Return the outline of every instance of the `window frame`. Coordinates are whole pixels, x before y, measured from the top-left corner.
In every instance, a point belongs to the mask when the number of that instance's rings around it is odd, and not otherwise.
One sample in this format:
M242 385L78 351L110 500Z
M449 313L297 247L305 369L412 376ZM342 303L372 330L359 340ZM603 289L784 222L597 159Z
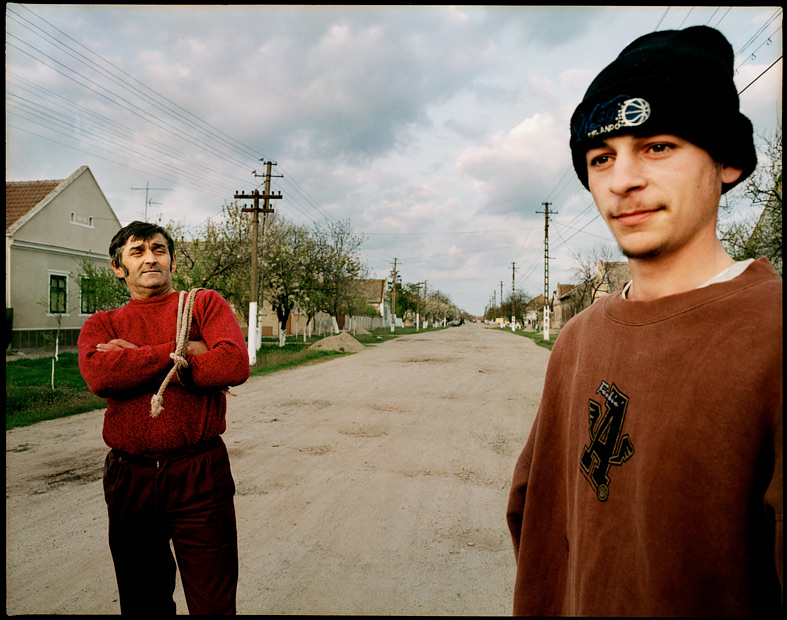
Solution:
M68 316L68 272L48 271L48 278L47 301L47 316ZM53 308L53 293L62 298L62 311ZM53 282L63 282L62 290L56 290L53 286Z

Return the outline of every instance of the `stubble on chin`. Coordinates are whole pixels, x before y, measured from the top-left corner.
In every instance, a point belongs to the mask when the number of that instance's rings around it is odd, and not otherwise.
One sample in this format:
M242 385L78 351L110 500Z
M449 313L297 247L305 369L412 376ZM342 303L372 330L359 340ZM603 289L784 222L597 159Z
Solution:
M662 255L664 248L661 246L645 250L639 250L627 249L622 244L618 244L622 253L627 259L646 260L654 259Z

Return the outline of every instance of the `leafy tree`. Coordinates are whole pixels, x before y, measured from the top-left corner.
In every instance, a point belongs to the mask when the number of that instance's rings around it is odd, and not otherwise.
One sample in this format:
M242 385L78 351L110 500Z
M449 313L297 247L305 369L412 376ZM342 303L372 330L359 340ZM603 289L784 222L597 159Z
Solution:
M364 267L358 255L363 239L353 233L349 220L331 224L326 228L305 229L289 223L281 216L275 215L263 219L258 246L258 304L263 298L271 303L281 325L285 325L290 315L296 308L312 319L320 310L335 316L363 307L354 281L364 276ZM251 285L252 221L235 202L223 206L221 219L216 222L210 221L198 230L187 233L183 227L172 222L167 227L176 242L177 266L173 279L174 286L184 291L194 287L212 288L222 294L247 322Z
M515 290L513 294L509 293L502 303L497 308L497 315L509 320L513 315L520 324L524 324L524 318L527 312L528 303L531 297L525 292L521 290Z
M189 237L183 227L170 221L167 227L176 243L177 264L172 283L177 290L188 290L197 287L215 289L248 321L248 308L250 300L251 256L252 251L250 218L245 217L237 203L230 203L222 206L222 218L216 222L210 220ZM263 253L260 245L258 253Z
M110 267L98 265L94 262L85 258L80 261L76 274L76 279L80 286L81 302L81 310L83 314L98 311L106 311L120 307L129 301L130 294L124 280L118 278Z
M315 228L313 232L316 238L318 246L322 248L319 280L322 302L322 310L334 317L352 312L359 304L362 297L355 281L364 277L365 269L359 255L363 241L363 237L355 235L349 220L342 220L328 225L327 229Z
M284 336L287 322L290 315L295 308L308 302L317 281L314 274L318 262L317 245L307 229L280 220L267 237L265 251L265 260L262 267L262 275L264 287L264 295L276 313L279 322L280 346L284 345Z

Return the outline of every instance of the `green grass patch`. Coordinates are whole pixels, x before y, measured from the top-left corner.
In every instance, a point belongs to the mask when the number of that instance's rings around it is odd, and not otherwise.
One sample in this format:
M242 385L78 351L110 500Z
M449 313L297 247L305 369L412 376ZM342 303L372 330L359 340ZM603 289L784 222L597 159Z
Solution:
M105 407L105 401L89 392L78 368L78 357L76 353L62 353L55 365L54 390L51 385L52 365L52 358L21 359L6 364L6 429L30 425L39 421L63 417Z
M345 353L337 351L309 350L310 342L304 343L290 342L281 347L276 344L265 343L257 353L257 361L251 369L251 376L261 376L307 364L321 362L339 356L345 355Z
M54 383L55 389L51 388L52 357L14 360L6 363L6 429L27 426L41 421L64 417L106 407L106 402L89 391L78 367L78 353L62 353L55 365ZM337 351L309 350L309 345L319 340L323 336L313 336L304 343L301 337L292 337L284 347L279 347L277 338L263 338L263 345L257 355L257 361L251 370L251 376L261 376L307 364L318 363L349 354ZM383 328L372 330L370 335L359 335L355 338L366 346L372 346L400 336L417 333L415 327L391 330ZM429 328L421 331L434 331L441 328Z
M521 330L511 333L526 337L532 340L538 345L551 351L557 338L557 334L550 334L550 338L548 341L543 339L543 330L532 332Z

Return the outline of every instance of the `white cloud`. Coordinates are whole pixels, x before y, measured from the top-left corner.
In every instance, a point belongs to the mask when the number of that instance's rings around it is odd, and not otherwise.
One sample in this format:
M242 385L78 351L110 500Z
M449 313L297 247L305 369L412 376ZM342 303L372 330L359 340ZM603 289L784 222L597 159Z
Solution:
M633 38L653 29L719 21L737 51L772 17L779 7L714 11L714 7L630 7L227 5L42 5L7 6L7 179L65 178L81 165L88 164L122 222L141 216L142 199L135 186L172 187L154 198L165 216L195 224L218 212L235 191L253 189L262 181L251 174L262 157L274 159L285 176L273 185L286 196L276 210L301 223L350 218L357 231L398 234L369 236L369 263L384 275L398 256L407 281L429 280L469 310L480 313L496 281L509 278L514 259L536 294L542 266L543 218L535 213L546 199L560 207L556 225L584 227L555 257L553 278L565 281L570 273L570 250L599 240L586 233L604 232L586 208L592 199L574 178L567 144L569 117L593 77ZM759 130L781 121L781 64L742 94L742 106ZM99 64L104 58L167 98L152 108L155 96L124 76L128 91L66 54L55 41L75 47ZM779 20L758 41L757 61L744 63L737 82L748 83L781 54L781 36L765 44ZM113 142L106 152L76 131L87 127L93 111L110 120L93 135ZM113 102L88 87L88 78L126 98ZM53 105L56 96L70 101L68 113L37 110L39 104ZM45 38L14 15L22 16L53 35ZM141 108L130 113L128 102Z

